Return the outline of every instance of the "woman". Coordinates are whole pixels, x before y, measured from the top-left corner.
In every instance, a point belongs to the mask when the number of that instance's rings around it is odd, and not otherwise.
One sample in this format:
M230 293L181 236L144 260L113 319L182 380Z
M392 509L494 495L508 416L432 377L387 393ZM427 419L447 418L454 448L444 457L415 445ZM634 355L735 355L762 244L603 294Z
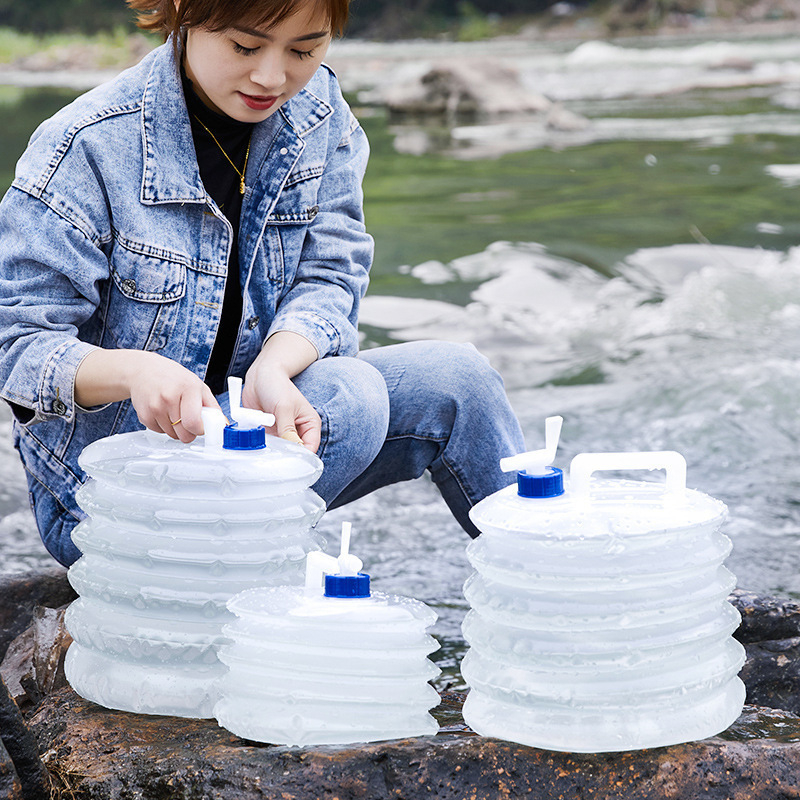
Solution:
M244 377L243 404L275 414L274 433L318 452L326 467L315 489L332 508L386 484L418 476L428 469L459 522L472 536L478 533L466 515L473 504L509 481L497 468L499 458L522 450L522 437L498 376L472 347L422 341L358 353L357 311L367 285L373 245L363 223L361 183L369 152L366 137L342 97L336 78L322 62L331 39L344 26L349 0L129 0L144 27L163 31L167 42L117 78L79 98L36 129L0 209L0 386L15 415L15 443L26 468L34 512L46 548L65 566L80 556L69 534L82 515L74 494L85 479L76 458L92 440L144 426L187 443L202 433L201 408L223 402L226 375Z

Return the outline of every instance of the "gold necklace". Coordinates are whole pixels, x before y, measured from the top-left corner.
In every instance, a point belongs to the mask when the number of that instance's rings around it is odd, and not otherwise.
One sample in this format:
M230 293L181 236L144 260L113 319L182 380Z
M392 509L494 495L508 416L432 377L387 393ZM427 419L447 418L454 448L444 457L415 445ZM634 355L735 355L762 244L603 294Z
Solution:
M211 137L217 145L222 153L240 177L240 194L244 195L246 189L245 182L245 174L249 157L251 138L252 140L252 133L248 141L243 168L244 169L240 171L219 142L213 133L203 122L199 117L193 115L197 121L206 131Z

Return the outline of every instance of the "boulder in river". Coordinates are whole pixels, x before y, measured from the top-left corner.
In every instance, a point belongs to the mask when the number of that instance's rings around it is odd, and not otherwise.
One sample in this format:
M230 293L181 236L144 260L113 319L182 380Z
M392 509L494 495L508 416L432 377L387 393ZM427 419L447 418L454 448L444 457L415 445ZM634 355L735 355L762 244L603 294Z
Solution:
M436 114L456 115L461 114L472 114L491 115L514 113L547 113L553 104L548 98L530 91L523 85L518 72L505 64L490 59L480 60L453 60L433 65L415 79L406 76L402 81L388 87L384 92L383 100L393 114L413 115Z

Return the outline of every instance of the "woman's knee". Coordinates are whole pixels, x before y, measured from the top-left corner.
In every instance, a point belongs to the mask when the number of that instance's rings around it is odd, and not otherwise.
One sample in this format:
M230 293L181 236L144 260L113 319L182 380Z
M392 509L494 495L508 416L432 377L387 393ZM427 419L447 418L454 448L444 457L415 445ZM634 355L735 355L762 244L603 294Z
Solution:
M346 441L357 445L360 452L371 461L383 445L386 438L389 421L389 399L386 384L380 372L370 365L358 359L345 357L333 357L320 360L295 379L296 385L321 416L323 427L323 446Z
M467 405L484 409L485 413L492 413L490 404L505 396L503 381L499 374L473 345L441 341L424 341L416 343L417 357L414 381L420 392L452 402L454 408Z

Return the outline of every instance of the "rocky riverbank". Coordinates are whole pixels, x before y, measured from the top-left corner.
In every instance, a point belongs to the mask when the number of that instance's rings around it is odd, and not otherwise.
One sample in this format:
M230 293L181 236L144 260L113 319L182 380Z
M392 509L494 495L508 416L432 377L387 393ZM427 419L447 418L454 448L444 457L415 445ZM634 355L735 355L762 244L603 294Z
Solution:
M749 654L741 675L748 690L745 712L728 731L703 741L637 752L581 755L550 752L474 735L461 718L462 693L445 692L435 713L441 726L437 736L365 745L297 748L261 745L239 739L209 720L192 720L131 714L104 709L77 696L65 682L62 666L67 638L59 623L59 610L74 597L62 569L0 577L0 655L6 654L0 669L0 796L14 800L39 800L47 797L97 800L202 798L249 800L259 798L347 800L434 797L459 800L517 797L577 799L711 798L749 800L795 796L800 760L800 605L737 590L730 598L743 616L737 635Z

